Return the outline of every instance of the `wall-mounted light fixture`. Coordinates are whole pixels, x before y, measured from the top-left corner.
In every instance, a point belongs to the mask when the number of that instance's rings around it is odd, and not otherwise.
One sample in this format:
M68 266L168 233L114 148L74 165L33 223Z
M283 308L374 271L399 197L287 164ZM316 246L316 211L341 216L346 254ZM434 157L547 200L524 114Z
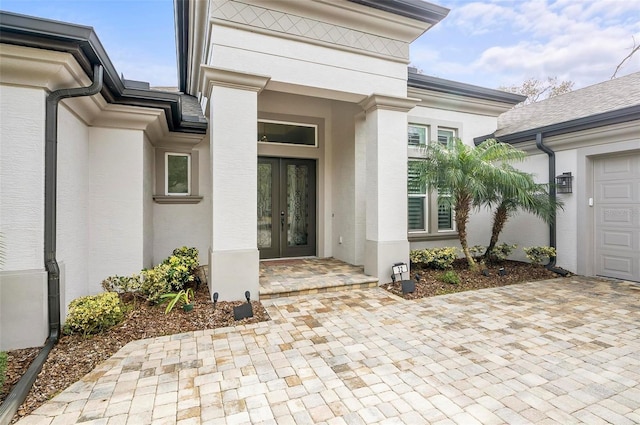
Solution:
M556 176L556 193L572 193L572 183L573 177L571 172L564 172L563 174Z

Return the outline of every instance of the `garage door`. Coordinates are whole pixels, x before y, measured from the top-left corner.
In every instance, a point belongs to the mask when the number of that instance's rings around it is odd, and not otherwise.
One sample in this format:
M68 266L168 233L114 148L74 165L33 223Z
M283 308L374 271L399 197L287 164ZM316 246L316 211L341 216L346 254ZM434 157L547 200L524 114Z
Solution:
M640 282L640 153L635 153L622 156L608 157L597 160L594 164L596 255L596 274L603 276Z

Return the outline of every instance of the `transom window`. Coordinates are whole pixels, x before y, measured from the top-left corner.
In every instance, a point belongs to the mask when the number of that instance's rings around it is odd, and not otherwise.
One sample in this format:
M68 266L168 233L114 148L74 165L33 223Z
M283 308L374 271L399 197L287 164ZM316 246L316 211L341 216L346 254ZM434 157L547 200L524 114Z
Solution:
M265 143L271 143L310 146L317 147L317 126L312 124L304 124L278 121L258 120L258 142Z
M165 193L170 196L188 196L191 192L191 157L189 154L181 153L175 153L167 152L165 155Z

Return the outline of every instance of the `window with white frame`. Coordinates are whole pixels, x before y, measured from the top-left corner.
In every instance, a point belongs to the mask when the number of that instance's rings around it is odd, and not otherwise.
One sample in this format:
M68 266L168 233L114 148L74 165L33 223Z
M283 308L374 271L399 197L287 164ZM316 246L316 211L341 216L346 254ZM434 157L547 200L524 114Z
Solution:
M408 229L410 233L427 235L455 231L455 227L453 211L451 204L451 194L441 190L428 193L426 186L418 184L417 164L422 158L423 153L417 149L409 149L408 174ZM429 137L431 128L425 125L409 124L408 129L408 147L418 147L426 144ZM457 131L451 128L435 127L433 136L437 136L437 142L449 147L457 135ZM430 215L430 211L438 213Z
M165 193L169 196L189 196L191 193L191 155L183 153L165 152Z
M427 193L425 184L419 184L417 166L418 160L410 160L408 164L408 228L410 232L415 231L428 231L427 224Z

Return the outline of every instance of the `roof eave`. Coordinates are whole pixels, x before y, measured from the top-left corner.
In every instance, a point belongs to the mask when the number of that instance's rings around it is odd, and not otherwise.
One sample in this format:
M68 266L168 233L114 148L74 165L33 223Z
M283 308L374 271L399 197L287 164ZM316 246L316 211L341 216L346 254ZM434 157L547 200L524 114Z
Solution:
M408 72L408 86L415 88L435 91L449 94L453 94L515 105L526 100L526 96L501 91L454 81L443 79L436 77L420 74L413 72Z
M92 27L83 26L6 12L0 12L0 42L8 44L65 52L71 54L89 77L93 77L93 65L97 64L102 65L104 72L104 84L101 93L107 102L132 106L148 107L164 110L169 131L197 133L204 134L207 128L206 122L194 126L193 123L183 122L180 105L180 94L147 89L133 88L119 77L115 68Z
M515 144L531 141L539 132L545 137L549 137L586 130L611 125L619 124L636 120L640 120L640 104L628 107L606 112L599 114L563 122L526 130L509 134L498 136L494 134L474 138L474 143L478 144L489 138L495 138L504 143Z
M418 0L348 0L348 1L397 15L406 17L434 25L444 19L448 14L450 10L444 7L424 1Z

